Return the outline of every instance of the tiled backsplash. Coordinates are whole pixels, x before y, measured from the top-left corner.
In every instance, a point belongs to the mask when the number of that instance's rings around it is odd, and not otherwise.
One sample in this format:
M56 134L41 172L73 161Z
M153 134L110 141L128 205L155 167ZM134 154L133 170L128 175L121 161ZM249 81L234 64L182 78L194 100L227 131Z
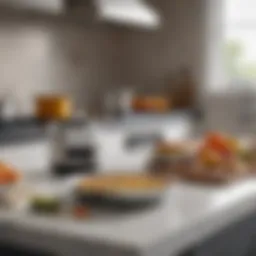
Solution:
M202 78L204 40L204 16L205 0L153 0L163 18L163 22L162 27L154 32L144 32L137 30L122 30L121 28L119 32L122 36L122 42L123 48L122 52L126 68L124 70L124 76L128 84L132 84L139 86L143 89L148 89L154 91L158 90L163 91L172 89L172 78L180 69L185 67L190 69L195 77L196 82Z
M126 86L132 86L146 91L151 90L170 90L172 85L169 79L173 71L185 66L191 69L196 81L200 80L202 76L203 32L203 11L205 0L152 0L163 15L163 27L158 31L146 31L112 26L96 22L86 22L82 25L77 26L66 21L59 21L52 19L46 22L47 19L10 18L0 19L0 96L8 89L12 91L20 106L20 112L27 113L32 111L33 97L37 94L43 92L61 92L69 94L76 100L79 108L85 108L92 112L102 112L104 94L111 89Z
M20 112L25 113L31 112L34 96L39 93L59 92L68 94L75 98L79 108L89 107L92 106L91 102L97 103L101 102L99 93L104 87L108 87L115 82L115 70L112 56L113 54L112 32L110 28L104 26L82 27L73 26L67 23L38 21L33 20L29 21L15 19L15 20L0 22L0 95L10 91L19 103ZM89 109L92 111L98 111L95 109Z

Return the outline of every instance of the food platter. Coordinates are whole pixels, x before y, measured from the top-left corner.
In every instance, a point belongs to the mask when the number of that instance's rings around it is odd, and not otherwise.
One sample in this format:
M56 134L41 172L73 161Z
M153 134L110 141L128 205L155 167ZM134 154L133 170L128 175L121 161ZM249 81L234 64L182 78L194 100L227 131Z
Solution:
M203 183L218 185L223 185L234 182L243 178L247 177L248 176L244 173L245 174L239 173L241 174L228 173L224 173L218 172L220 173L212 172L214 173L208 172L194 172L190 171L188 172L183 174L182 176L183 180L192 182Z
M84 179L80 181L77 187L76 192L77 198L85 203L96 205L109 205L114 205L118 207L136 207L148 205L161 201L165 194L168 188L168 184L165 180L161 179L148 175L121 175L111 174L109 175L97 175L93 177Z
M150 172L157 176L168 177L168 174L171 178L173 174L186 181L217 184L226 184L243 178L255 173L256 161L256 146L250 146L238 138L229 135L218 133L209 133L203 138L195 143L179 142L181 143L167 142L163 142L157 145L153 155L149 164L149 168Z

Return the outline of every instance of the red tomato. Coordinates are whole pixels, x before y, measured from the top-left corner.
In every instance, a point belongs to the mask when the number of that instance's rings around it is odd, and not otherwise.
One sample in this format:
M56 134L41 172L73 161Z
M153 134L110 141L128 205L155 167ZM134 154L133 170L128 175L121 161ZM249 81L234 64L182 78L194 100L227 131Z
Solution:
M73 214L76 218L81 219L88 217L90 214L89 208L88 208L84 206L76 206L75 208L74 206L73 213Z
M228 140L228 139L224 138L226 137L222 135L217 133L212 133L208 135L206 139L206 147L213 149L217 151L223 155L224 156L228 156L232 153L230 147Z

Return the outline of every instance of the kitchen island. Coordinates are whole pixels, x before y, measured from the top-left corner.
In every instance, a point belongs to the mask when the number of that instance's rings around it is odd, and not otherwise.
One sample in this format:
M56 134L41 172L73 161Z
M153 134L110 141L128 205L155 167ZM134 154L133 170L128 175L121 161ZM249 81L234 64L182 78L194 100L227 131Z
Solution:
M183 183L178 183L171 186L163 202L154 208L143 211L118 214L108 214L96 215L87 220L81 221L74 220L63 217L43 217L24 212L0 212L0 241L17 246L23 246L36 250L42 250L54 255L93 255L116 256L172 256L179 255L187 249L197 246L219 232L236 223L252 216L256 213L256 181L252 179L221 187L199 186ZM256 230L251 225L251 230L247 230L246 241L251 243ZM62 181L62 186L70 184ZM220 253L204 255L224 255Z
M136 212L108 214L96 214L86 220L81 221L65 217L40 216L24 211L10 211L0 210L0 243L19 250L24 248L25 253L21 255L28 255L27 250L34 252L46 252L46 255L67 256L71 255L114 256L177 256L181 255L192 256L255 256L256 212L256 179L252 177L226 186L212 186L184 183L177 183L171 184L163 202L154 208ZM135 129L128 120L122 127L118 125L110 126L94 126L95 140L98 150L98 159L100 163L100 170L121 170L125 167L131 171L146 170L141 168L148 158L148 146L130 151L125 148L125 140L131 132L145 130L145 122L140 122ZM67 178L63 179L53 179L41 163L42 176L37 172L29 182L35 185L44 183L45 185L70 191L75 180ZM24 164L21 169L28 171L27 164L31 158L26 152L26 156L20 157L19 153L14 155L15 145L5 161L16 162L20 159L19 165ZM171 132L169 121L161 130ZM177 127L184 127L184 123L174 122L177 124L173 130L181 131ZM181 136L175 132L171 134L173 138ZM219 244L228 240L223 247L219 248ZM12 255L20 255L15 251ZM155 124L158 130L159 123ZM187 132L182 130L182 135ZM38 163L38 157L34 162ZM232 252L231 248L235 248Z

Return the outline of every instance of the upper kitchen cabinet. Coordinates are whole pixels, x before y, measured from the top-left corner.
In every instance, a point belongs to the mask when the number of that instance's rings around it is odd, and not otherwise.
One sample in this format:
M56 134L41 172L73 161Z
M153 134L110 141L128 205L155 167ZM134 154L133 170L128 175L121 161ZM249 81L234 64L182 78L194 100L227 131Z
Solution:
M65 16L81 21L85 22L90 20L94 22L103 23L108 23L141 28L146 29L156 29L160 27L161 23L161 16L155 7L147 0L92 0L88 1L82 0L0 0L0 6L10 9L48 14L53 15Z

